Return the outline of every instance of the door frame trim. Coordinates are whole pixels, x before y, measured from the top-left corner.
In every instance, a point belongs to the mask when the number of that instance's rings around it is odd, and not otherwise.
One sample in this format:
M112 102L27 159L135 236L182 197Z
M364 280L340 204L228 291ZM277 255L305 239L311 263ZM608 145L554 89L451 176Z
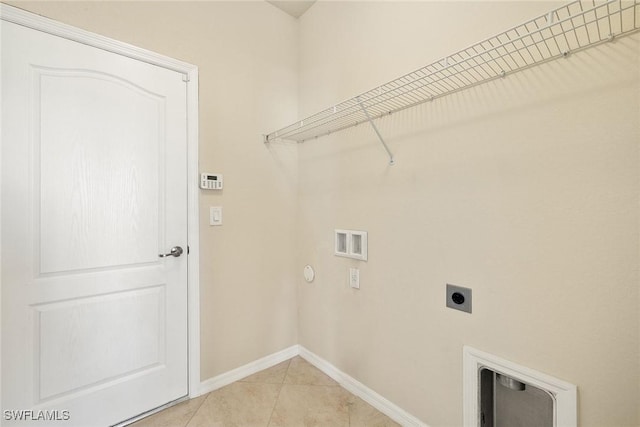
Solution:
M188 258L188 281L187 285L188 295L188 379L189 397L199 396L200 374L200 319L199 296L199 217L198 132L198 67L194 65L81 29L6 4L0 3L0 20L10 22L127 57L184 74L187 86L187 146L188 164L187 169L188 191L188 217L187 221L189 254Z

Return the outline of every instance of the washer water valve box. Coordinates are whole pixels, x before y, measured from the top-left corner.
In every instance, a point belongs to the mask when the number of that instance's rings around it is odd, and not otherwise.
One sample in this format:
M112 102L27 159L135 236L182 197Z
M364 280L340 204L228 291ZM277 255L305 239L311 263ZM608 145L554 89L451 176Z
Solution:
M367 242L368 238L367 232L363 231L335 229L335 238L334 255L339 256L346 257L366 261L368 260Z

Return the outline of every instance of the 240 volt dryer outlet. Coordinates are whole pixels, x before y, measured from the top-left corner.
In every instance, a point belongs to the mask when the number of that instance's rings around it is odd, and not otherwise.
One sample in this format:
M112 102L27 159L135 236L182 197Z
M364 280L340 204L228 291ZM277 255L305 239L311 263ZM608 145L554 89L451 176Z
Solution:
M472 290L469 288L448 284L446 286L446 306L450 308L470 313L472 312Z

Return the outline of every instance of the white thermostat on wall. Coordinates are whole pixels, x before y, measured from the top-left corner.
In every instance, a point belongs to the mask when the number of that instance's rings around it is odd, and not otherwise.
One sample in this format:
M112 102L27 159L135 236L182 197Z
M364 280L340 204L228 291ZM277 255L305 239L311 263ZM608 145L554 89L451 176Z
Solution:
M221 190L223 187L223 175L221 174L201 173L201 179L200 188L204 189L215 190Z

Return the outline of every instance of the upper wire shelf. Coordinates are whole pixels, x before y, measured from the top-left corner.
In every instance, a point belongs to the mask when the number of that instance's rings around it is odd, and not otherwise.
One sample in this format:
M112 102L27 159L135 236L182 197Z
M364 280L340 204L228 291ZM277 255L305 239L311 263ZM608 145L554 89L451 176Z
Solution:
M577 0L457 52L421 68L264 136L264 142L282 139L300 142L339 131L365 122L369 122L389 114L528 68L613 39L640 29L640 0L613 0L604 2Z

